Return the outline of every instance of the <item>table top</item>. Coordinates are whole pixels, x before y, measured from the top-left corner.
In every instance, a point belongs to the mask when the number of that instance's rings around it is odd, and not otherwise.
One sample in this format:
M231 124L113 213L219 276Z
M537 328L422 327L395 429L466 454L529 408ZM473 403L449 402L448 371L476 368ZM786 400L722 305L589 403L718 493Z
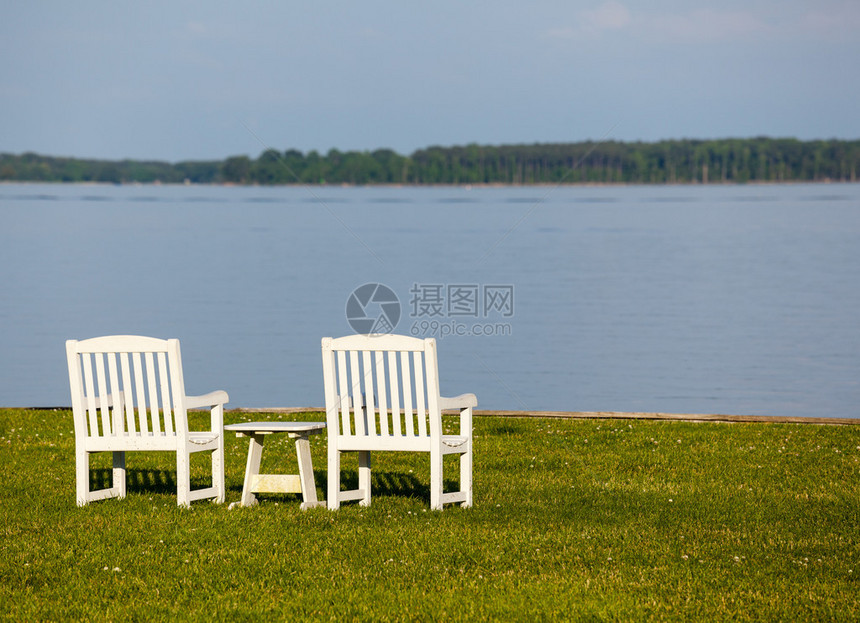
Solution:
M267 422L247 422L225 425L223 429L239 433L301 433L314 434L319 433L326 428L326 422L304 422L282 421L271 421Z

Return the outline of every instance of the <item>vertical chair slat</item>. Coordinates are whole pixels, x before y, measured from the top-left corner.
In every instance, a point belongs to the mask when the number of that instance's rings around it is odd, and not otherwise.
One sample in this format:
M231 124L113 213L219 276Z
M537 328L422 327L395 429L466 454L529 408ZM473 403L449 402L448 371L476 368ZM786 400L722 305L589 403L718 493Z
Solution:
M161 423L160 412L160 401L157 393L156 380L156 375L154 363L154 356L152 352L146 352L144 357L145 365L145 377L148 392L152 430L154 434L162 435L164 430Z
M428 405L428 413L430 414L429 429L429 433L431 437L436 437L445 434L442 428L441 411L439 403L440 393L438 381L438 361L435 341L428 343L424 356ZM464 464L461 460L461 469Z
M135 422L134 397L132 386L128 353L118 353L122 375L122 390L124 394L123 399L124 404L127 430L128 434L136 434L139 430Z
M106 381L104 361L104 353L97 353L95 358L97 389L97 394L99 401L100 412L101 416L102 432L104 436L108 436L112 434L111 419L109 405L109 399Z
M96 402L96 395L94 387L93 378L92 361L93 355L83 352L80 356L84 374L84 378L87 403L87 411L90 430L89 435L93 437L100 437L98 422L98 418Z
M366 428L366 434L371 435L378 435L375 414L374 385L374 370L372 365L371 352L366 350L362 352L364 391L365 402L364 417Z
M175 434L173 423L173 418L171 410L171 396L168 375L168 369L166 353L158 352L158 367L160 378L160 384L164 423L164 430L166 434L171 435Z
M183 373L181 363L181 354L179 340L168 340L167 356L168 360L168 371L172 393L169 398L164 398L165 402L172 408L174 419L173 424L176 435L187 436L189 431L186 402L185 402ZM214 416L210 411L210 422ZM223 417L217 420L222 421ZM224 426L222 422L219 426Z
M416 417L418 421L418 436L427 437L427 428L426 424L427 414L425 399L423 366L422 363L423 353L416 351L413 353L414 365L414 374L416 393Z
M349 436L353 433L350 422L350 410L352 402L349 391L346 362L346 354L342 351L337 351L337 358L336 373L339 390L338 400L341 417L342 431L342 435Z
M132 355L132 366L134 374L135 384L135 394L139 426L139 434L145 434L150 432L148 421L146 398L144 390L143 375L141 360L141 356L139 352L134 352Z
M377 351L374 353L375 361L375 365L376 387L378 399L380 434L387 437L389 433L387 402L386 373L383 351Z
M409 353L405 351L400 353L401 357L401 385L404 401L404 418L406 423L404 435L410 437L414 437L415 433L414 428L412 391L411 374L409 359Z
M352 403L353 407L352 412L355 425L355 434L363 436L367 434L366 422L362 416L364 404L362 399L361 382L358 353L355 351L349 351L348 356L350 368L350 382Z
M109 390L113 400L112 421L112 431L114 435L120 435L124 434L123 416L123 403L117 376L116 353L108 353L107 358L110 385Z
M392 432L394 436L402 436L401 409L400 399L398 385L398 374L396 353L393 351L388 351L388 363L389 383L391 394L391 410Z

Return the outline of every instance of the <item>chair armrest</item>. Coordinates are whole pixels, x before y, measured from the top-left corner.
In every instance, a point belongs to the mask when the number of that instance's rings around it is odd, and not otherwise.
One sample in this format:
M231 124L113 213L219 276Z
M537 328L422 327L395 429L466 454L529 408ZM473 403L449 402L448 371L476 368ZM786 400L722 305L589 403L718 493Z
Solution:
M477 406L477 399L474 394L468 393L470 394L464 394L454 397L440 397L439 402L440 408L441 410L454 409L464 409Z
M218 390L204 395L196 396L185 396L186 409L193 409L205 407L210 407L226 404L229 400L228 394L222 390Z

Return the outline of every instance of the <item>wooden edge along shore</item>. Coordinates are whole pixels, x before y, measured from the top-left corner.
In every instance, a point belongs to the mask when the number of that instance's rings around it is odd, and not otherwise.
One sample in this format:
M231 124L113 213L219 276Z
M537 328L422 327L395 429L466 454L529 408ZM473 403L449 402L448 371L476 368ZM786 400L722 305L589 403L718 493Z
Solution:
M473 411L473 416L483 416L521 418L590 419L645 420L679 421L688 422L755 423L785 423L831 425L860 425L860 418L785 417L781 416L706 414L685 414L650 412L575 411L524 411L502 410L483 410L477 409ZM295 413L324 412L326 409L315 407L288 407L286 408L242 408L228 409L227 412L250 413L281 413L286 414ZM442 411L446 414L455 414L455 411Z
M694 414L646 412L584 411L535 411L489 410L474 409L473 416L481 416L518 418L579 419L646 420L691 422L742 423L783 423L829 425L860 425L860 414L855 418L805 417L715 414ZM321 407L288 407L240 408L225 409L225 413L264 413L279 414L324 413L325 409ZM53 407L20 407L24 409L45 411L48 410L71 410L70 406L55 406ZM443 414L454 415L456 411L444 410Z

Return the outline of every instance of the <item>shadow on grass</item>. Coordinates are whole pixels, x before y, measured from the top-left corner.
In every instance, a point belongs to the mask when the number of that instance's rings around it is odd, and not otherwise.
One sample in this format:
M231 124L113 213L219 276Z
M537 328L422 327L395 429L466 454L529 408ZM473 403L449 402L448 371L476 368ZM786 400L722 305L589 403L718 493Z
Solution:
M424 482L414 474L405 472L374 470L372 474L371 490L373 497L401 497L421 499L429 505L430 499L430 491L429 482ZM126 473L127 493L176 495L177 490L175 471L155 469L127 468ZM112 487L112 468L90 468L90 490L97 490ZM356 470L344 470L341 474L341 488L345 490L358 488L358 475ZM327 470L314 470L314 478L324 497L326 493L327 477ZM445 479L443 487L446 492L457 490L459 486L458 481ZM193 489L209 486L209 482L205 479L192 478L191 485ZM228 484L226 490L241 493L243 484ZM285 494L289 498L299 498L298 494ZM280 497L282 494L265 494L267 498L272 495Z
M128 493L169 494L175 495L177 491L177 485L174 471L154 469L128 468L126 472L126 484ZM98 490L112 486L112 470L107 468L90 469L90 490ZM192 477L191 482L192 489L210 486L210 482L205 480ZM241 491L241 486L237 488Z
M524 434L526 431L526 425L518 422L500 422L488 425L485 434L490 435L494 435L507 436Z
M396 497L419 498L429 505L430 501L430 488L429 483L422 480L412 473L396 471L373 470L371 474L371 498L384 497ZM358 471L345 469L341 473L341 490L349 490L358 488ZM317 483L322 483L323 492L326 492L327 475L325 470L315 470L315 479ZM443 483L443 490L447 492L459 490L459 481L445 479Z

